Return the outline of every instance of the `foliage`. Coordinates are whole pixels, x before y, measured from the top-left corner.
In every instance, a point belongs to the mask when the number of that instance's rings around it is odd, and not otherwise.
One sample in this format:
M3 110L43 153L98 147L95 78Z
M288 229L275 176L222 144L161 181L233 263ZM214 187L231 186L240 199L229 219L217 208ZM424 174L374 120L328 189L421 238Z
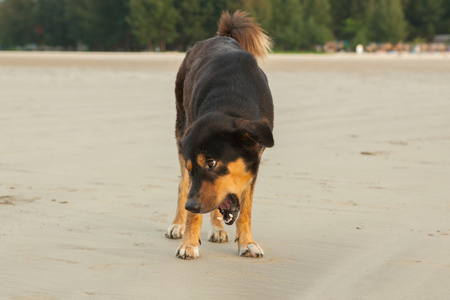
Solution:
M337 40L347 40L353 48L357 43L410 41L424 39L430 42L436 34L450 34L450 0L256 0L75 0L0 0L0 48L13 48L33 44L39 47L59 47L63 49L73 49L84 46L91 50L109 51L114 50L152 50L158 48L163 51L167 49L184 51L193 46L197 41L214 36L217 29L217 21L222 11L228 9L232 11L239 9L248 11L275 40L275 50L288 51L310 50L328 41Z
M344 22L344 25L341 30L343 39L350 41L351 48L355 48L359 44L365 45L369 42L368 35L368 30L366 25L365 27L364 21L360 20L356 20L351 18L347 18Z
M303 5L298 1L294 0L277 0L275 3L280 9L274 11L273 18L278 21L273 23L271 32L275 38L275 44L277 49L285 50L300 49L302 45L302 38L305 34Z
M169 0L130 0L130 14L127 18L128 23L131 24L132 32L140 45L148 45L149 50L153 50L153 45L159 44L162 51L166 51L166 42L171 42L175 39L176 35L175 23L178 17L178 11L173 6L173 1Z
M379 41L385 41L394 43L396 42L403 41L406 37L407 31L407 25L401 5L400 0L379 0L376 6L372 20L371 24L369 25L372 32L372 39Z
M410 23L410 38L418 37L422 37L430 41L440 28L441 27L441 32L450 33L450 1L440 0L430 0L426 1L410 0L405 9L405 14ZM445 28L445 23L447 23L447 28Z
M78 9L80 13L78 16L80 23L80 32L83 34L77 38L83 43L89 44L95 50L111 50L119 48L127 44L124 40L126 36L127 29L126 17L129 12L129 0L69 0L74 2L74 5L79 5Z
M205 38L214 34L216 28L211 32L207 25L208 19L204 16L209 16L214 14L214 8L211 1L203 0L193 0L189 1L181 0L175 0L175 6L178 10L180 15L180 21L177 25L177 31L179 34L177 38L177 48L181 50L192 47L194 42Z
M330 27L332 21L330 11L330 5L328 0L304 0L305 15L304 22L305 20L304 29L303 47L307 47L311 48L315 45L322 45L333 38L332 33Z
M32 0L8 0L1 3L0 10L0 39L6 43L14 45L24 45L36 40L35 16L35 6Z

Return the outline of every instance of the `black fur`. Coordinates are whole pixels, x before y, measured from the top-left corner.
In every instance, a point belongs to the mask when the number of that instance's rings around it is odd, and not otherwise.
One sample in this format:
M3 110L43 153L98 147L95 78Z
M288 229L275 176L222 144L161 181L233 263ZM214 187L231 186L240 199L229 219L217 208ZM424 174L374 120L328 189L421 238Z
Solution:
M257 23L244 12L236 11L232 16L227 12L223 13L218 23L218 37L199 42L188 52L179 69L175 85L177 117L175 130L181 170L181 178L178 190L178 201L176 215L166 234L167 238L183 238L175 256L185 259L191 259L199 257L198 249L202 216L198 214L211 213L212 230L207 239L212 242L228 242L228 233L223 229L223 224L232 225L235 221L239 256L263 257L264 252L253 240L251 232L251 211L255 184L261 157L265 147L273 147L273 103L266 76L259 67L255 57L265 57L270 50L271 40Z
M224 162L233 161L242 156L255 173L259 162L259 153L266 147L270 147L274 145L272 133L273 125L273 104L271 94L265 74L259 67L254 56L243 49L234 39L226 37L216 37L198 43L188 52L178 72L176 83L177 110L176 133L180 153L184 156L185 160L194 160L195 156L201 153L208 157L219 159Z

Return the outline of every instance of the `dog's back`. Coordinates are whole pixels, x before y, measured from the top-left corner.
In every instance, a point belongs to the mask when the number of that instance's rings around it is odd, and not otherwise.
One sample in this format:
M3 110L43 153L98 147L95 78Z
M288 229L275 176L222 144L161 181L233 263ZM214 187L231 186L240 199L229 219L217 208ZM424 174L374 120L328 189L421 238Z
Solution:
M271 95L264 72L259 67L255 57L264 58L270 50L271 40L261 28L244 12L236 11L232 16L227 12L223 13L218 23L218 36L196 43L193 48L189 50L178 72L176 83L176 89L178 117L176 127L176 138L181 138L186 128L203 114L211 110L220 110L222 106L231 113L230 109L238 111L248 119L266 119L273 127L273 107Z

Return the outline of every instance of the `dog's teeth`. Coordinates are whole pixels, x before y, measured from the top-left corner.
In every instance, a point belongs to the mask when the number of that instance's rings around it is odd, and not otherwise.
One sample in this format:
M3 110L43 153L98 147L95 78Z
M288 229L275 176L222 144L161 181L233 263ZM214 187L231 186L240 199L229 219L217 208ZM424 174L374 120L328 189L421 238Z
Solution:
M233 215L231 214L229 214L230 220L231 221L233 217Z

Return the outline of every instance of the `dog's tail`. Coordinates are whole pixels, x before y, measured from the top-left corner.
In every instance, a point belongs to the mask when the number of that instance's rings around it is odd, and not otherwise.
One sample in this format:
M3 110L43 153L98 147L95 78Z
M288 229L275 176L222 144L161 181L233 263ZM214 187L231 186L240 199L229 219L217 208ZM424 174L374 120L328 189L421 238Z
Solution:
M272 44L272 39L267 34L253 18L249 17L247 12L236 10L232 16L228 11L224 11L218 23L218 35L234 38L245 50L257 57L263 58L267 56Z

